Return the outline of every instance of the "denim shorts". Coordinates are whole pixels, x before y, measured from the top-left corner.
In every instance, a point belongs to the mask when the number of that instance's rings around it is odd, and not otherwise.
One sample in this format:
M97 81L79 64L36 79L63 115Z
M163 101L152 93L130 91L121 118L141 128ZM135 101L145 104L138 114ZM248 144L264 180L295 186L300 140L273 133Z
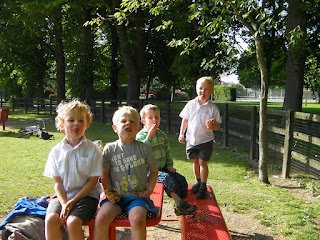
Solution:
M145 208L151 216L155 216L158 212L158 210L154 205L153 201L149 198L145 197L141 197L132 196L128 197L122 197L119 199L121 200L115 203L121 208L123 213L127 213L128 214L133 207L139 206ZM101 207L104 203L109 201L107 198L103 200L102 200L100 204Z
M164 189L168 196L171 197L171 193L173 192L177 194L181 199L185 199L187 197L188 189L188 185L186 180L184 176L176 172L170 172L165 169L161 170L159 170L158 175L157 182L163 183L164 185Z
M202 160L207 161L209 161L211 157L213 149L213 141L211 141L197 145L195 145L187 144L186 150L187 158L190 159L194 159L198 157Z
M91 197L85 197L78 201L70 212L69 215L75 216L81 219L83 223L83 224L87 222L95 216L99 202L99 200L95 198ZM55 196L50 201L47 209L47 213L56 213L60 215L60 213L62 209L59 199Z

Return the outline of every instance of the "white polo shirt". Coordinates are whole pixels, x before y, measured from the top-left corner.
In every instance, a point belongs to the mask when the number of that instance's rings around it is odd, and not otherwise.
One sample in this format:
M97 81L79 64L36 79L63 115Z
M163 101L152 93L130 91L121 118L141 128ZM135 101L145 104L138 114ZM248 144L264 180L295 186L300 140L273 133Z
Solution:
M51 149L47 161L43 175L47 177L61 177L68 200L75 196L82 188L86 183L89 177L102 176L102 153L98 146L93 143L84 136L78 145L74 147L68 144L66 138L65 138ZM98 182L96 186L88 195L97 199L99 199L101 191L101 187Z
M206 121L212 118L214 118L218 123L222 123L219 110L217 106L213 102L209 101L201 105L200 104L197 96L196 98L188 102L183 109L179 115L181 118L189 120L188 121L186 136L186 141L193 146L208 142L214 139L213 130L207 128Z

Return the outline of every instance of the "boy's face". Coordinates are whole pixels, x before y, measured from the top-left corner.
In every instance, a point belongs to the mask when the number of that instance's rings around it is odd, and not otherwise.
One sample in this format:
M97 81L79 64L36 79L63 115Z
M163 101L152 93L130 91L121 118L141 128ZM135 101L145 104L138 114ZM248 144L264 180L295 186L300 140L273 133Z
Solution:
M198 82L196 88L197 93L200 103L204 103L208 101L210 97L211 94L213 94L214 90L212 85L207 81L201 81L203 82Z
M128 111L123 111L125 112L120 113L118 121L113 127L114 131L118 134L120 140L124 143L132 143L135 139L135 137L139 130L140 130L139 117L135 115Z
M80 142L81 139L85 133L85 132L88 127L87 121L86 117L85 112L77 108L71 110L66 112L64 115L64 121L61 127L62 130L69 141L76 142Z
M151 109L147 111L146 112L145 118L140 121L145 125L145 127L149 130L154 126L159 127L161 118L160 117L160 111L158 110L151 110Z

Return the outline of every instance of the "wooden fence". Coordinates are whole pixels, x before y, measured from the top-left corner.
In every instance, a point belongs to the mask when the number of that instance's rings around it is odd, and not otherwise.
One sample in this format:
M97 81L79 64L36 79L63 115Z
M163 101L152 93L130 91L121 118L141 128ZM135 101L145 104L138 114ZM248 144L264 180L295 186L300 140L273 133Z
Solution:
M302 171L320 178L320 115L298 112L268 109L267 113L268 125L268 145L270 149L277 152L282 155L282 174L284 178L289 176L291 170ZM247 143L247 147L249 151L249 158L253 160L258 158L258 129L259 117L258 113L259 109L255 107L236 106L229 104L217 104L220 110L222 116L223 122L219 131L216 135L220 135L222 145L228 148L230 139L235 137ZM9 106L11 111L18 109L23 109L25 113L42 114L48 114L55 115L55 108L61 100L53 99L27 98L16 98L4 99L0 98L1 107ZM161 126L166 132L178 133L181 121L179 114L186 102L152 101L152 103L157 105L161 108ZM116 100L89 100L88 102L91 107L95 121L106 123L111 123L113 112L121 105L127 104L127 101ZM146 103L151 103L144 100L140 100L132 103L139 109Z

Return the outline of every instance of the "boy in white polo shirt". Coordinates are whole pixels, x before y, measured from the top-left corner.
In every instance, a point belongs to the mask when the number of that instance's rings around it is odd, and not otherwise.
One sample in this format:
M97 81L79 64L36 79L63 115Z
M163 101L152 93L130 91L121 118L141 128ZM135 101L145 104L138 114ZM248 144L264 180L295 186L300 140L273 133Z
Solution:
M214 83L212 77L202 77L197 80L196 88L197 94L196 98L188 102L179 115L182 119L180 130L179 139L178 137L179 142L184 144L185 139L184 135L186 130L186 143L187 141L186 151L188 159L193 159L193 165L194 175L197 181L190 190L191 193L196 194L196 199L204 199L207 194L207 190L206 185L209 171L207 163L212 155L214 135L212 130L219 130L221 122L220 112L217 106L208 99L214 91Z
M64 139L52 148L48 157L44 172L44 176L53 178L54 187L56 195L50 202L47 211L45 222L45 235L47 240L51 240L61 239L60 227L61 223L66 222L68 234L70 240L78 240L84 238L82 229L82 225L94 216L98 205L102 189L98 181L99 176L102 176L102 153L98 146L87 139L84 135L92 120L92 115L88 105L75 99L69 102L62 102L57 106L56 128L65 134Z

